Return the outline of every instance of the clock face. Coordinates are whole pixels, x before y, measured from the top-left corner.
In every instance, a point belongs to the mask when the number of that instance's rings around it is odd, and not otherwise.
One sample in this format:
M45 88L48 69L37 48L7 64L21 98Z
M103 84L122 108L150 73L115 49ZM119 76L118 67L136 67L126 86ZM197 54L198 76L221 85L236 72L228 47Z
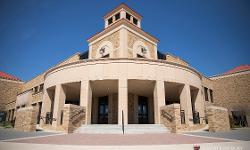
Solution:
M102 47L99 51L100 55L101 54L105 53L105 47Z

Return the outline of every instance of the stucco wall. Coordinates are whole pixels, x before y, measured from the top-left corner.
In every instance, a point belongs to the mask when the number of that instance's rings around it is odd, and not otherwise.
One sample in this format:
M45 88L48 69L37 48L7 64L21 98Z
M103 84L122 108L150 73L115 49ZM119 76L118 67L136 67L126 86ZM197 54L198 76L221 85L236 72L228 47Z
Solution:
M200 89L201 87L201 79L199 75L195 72L190 69L183 67L170 64L162 62L150 61L146 59L144 60L132 59L134 60L122 59L112 60L92 61L75 64L59 68L54 70L46 75L45 88L51 87L60 84L64 83L75 82L85 80L93 80L116 79L122 79L126 78L128 79L151 80L159 80L171 82L175 82L187 84L191 85Z

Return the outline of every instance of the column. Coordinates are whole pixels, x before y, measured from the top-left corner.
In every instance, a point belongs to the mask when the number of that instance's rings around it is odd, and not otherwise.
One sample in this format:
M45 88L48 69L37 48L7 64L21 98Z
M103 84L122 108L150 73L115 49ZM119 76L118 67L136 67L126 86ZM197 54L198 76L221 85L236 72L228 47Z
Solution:
M119 79L118 88L118 124L121 125L122 125L122 112L123 110L124 120L124 124L127 125L128 123L128 88L127 79Z
M207 89L208 101L211 102L211 100L210 89L208 87Z
M56 126L60 125L61 115L61 110L62 110L65 103L65 101L66 97L65 92L62 85L60 84L58 85L56 85L55 94L54 101L54 105L53 118L57 119L55 120L57 121L53 121L52 124L53 127L58 127Z
M180 100L181 110L184 110L185 114L185 123L189 125L193 125L193 119L192 108L191 99L190 86L186 84L185 84L182 90L181 89Z
M89 80L83 80L85 81L81 81L81 85L80 98L80 106L84 106L85 108L85 124L91 124L91 117L92 95L92 91Z
M42 104L41 108L42 106L41 113L41 117L44 119L40 120L40 125L43 126L45 124L46 120L46 113L51 111L52 110L54 109L51 109L51 104L52 102L47 89L44 89L44 92L42 100Z
M155 124L159 124L160 122L160 108L165 105L165 92L164 81L158 80L157 80L155 85L154 92L154 114Z
M199 89L196 97L195 104L196 111L200 112L199 113L200 118L200 122L201 124L205 124L205 112L204 114L205 107L205 103L204 103L205 101L203 96L202 95L202 91L201 93L202 89Z

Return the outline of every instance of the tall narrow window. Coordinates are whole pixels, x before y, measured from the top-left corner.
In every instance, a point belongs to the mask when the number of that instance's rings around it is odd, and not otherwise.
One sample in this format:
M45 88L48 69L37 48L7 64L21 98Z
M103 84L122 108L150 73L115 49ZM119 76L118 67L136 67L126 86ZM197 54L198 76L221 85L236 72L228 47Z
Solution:
M117 13L115 16L115 20L121 19L120 18L120 13Z
M212 104L213 102L213 90L210 89L210 97Z
M138 24L138 20L135 18L133 18L133 22L136 26Z
M130 21L131 15L127 13L126 14L126 19Z
M204 87L205 100L205 101L209 101L208 96L208 88Z
M108 19L108 25L109 25L113 23L113 21L112 17Z

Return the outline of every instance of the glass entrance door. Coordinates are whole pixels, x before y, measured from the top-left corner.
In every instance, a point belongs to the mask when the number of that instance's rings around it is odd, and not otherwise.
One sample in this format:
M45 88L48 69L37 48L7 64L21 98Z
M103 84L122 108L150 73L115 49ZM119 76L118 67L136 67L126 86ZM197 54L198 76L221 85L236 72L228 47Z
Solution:
M105 97L101 97L99 98L98 107L98 124L108 124L108 96L103 96Z
M147 97L139 96L138 99L138 123L141 124L147 124L149 123L148 114L148 99Z

